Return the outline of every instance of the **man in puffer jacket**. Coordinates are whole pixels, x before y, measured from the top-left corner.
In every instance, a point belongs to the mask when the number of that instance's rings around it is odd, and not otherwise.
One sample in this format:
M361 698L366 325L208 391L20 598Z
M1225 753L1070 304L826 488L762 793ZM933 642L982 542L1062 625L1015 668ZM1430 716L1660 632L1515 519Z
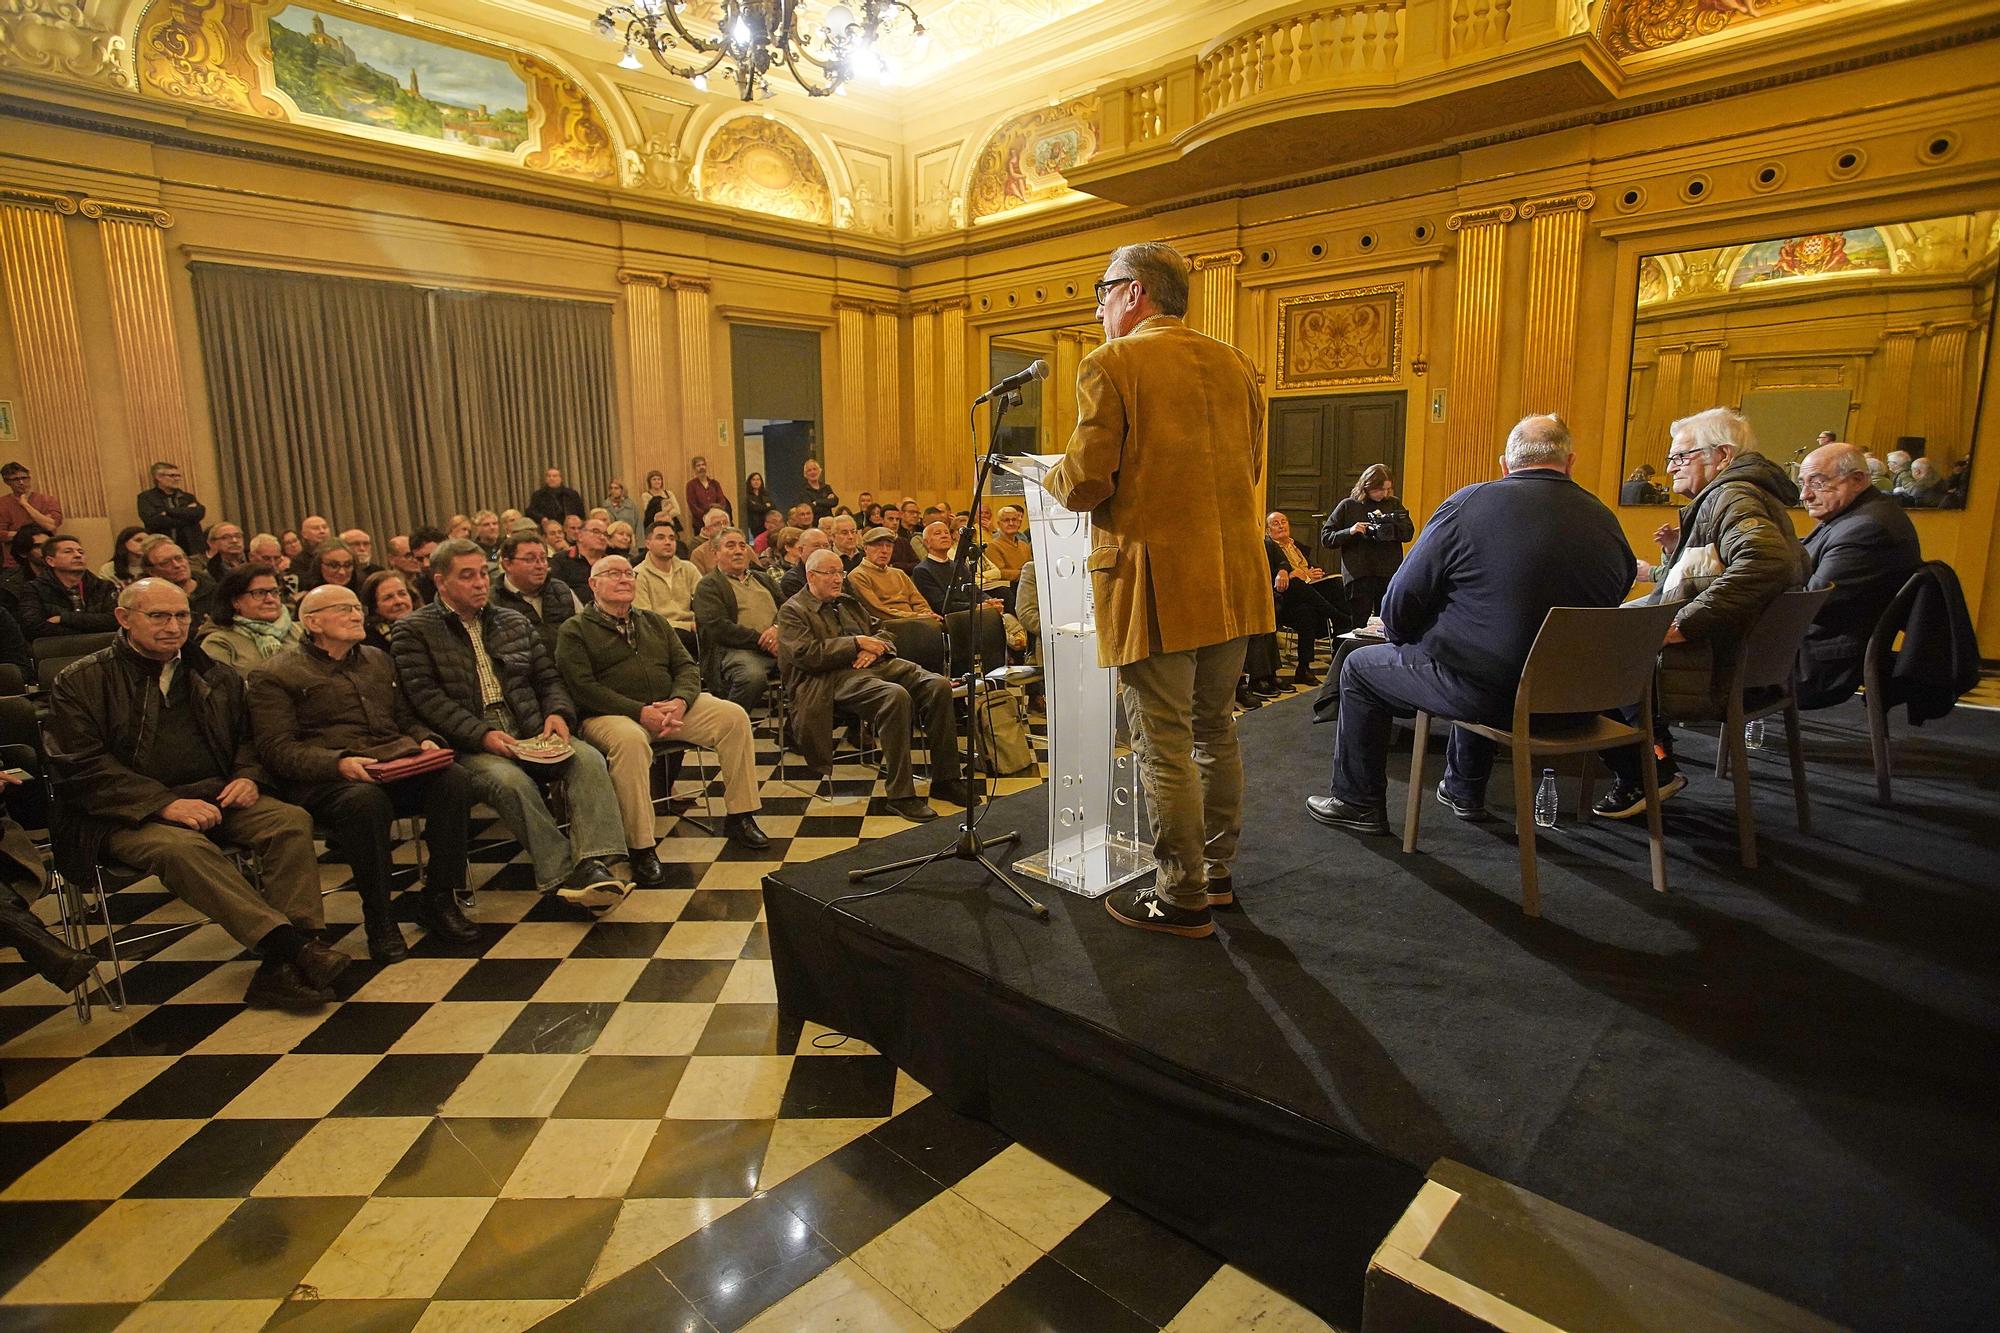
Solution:
M1765 608L1781 593L1804 586L1807 562L1787 509L1798 502L1798 491L1783 468L1756 452L1753 428L1739 412L1719 406L1672 423L1666 463L1675 491L1692 499L1681 516L1681 534L1672 559L1659 569L1639 562L1638 577L1658 580L1646 602L1685 601L1664 642L1655 723L1661 799L1679 792L1688 781L1674 763L1668 718L1713 716L1720 711L1741 643ZM1629 746L1602 753L1618 782L1593 808L1600 817L1629 818L1645 810L1638 751Z

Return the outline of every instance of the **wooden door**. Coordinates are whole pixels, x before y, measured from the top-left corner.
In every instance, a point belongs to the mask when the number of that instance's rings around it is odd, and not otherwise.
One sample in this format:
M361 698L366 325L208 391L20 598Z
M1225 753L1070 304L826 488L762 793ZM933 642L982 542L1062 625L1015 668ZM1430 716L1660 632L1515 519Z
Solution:
M1395 392L1271 400L1268 411L1269 453L1267 468L1267 510L1285 511L1301 548L1312 551L1325 516L1352 491L1362 471L1374 463L1385 463L1401 483L1406 394Z

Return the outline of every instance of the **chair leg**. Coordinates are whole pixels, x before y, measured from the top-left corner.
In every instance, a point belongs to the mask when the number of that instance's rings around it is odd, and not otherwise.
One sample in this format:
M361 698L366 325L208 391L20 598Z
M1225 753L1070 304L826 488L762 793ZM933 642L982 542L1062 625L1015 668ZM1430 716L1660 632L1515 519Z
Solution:
M1579 823L1591 816L1592 810L1597 762L1597 756L1591 752L1580 755L1579 782L1579 798L1577 815Z
M1740 720L1725 722L1720 749L1731 757L1733 784L1739 840L1739 861L1745 869L1756 869L1758 864L1756 839L1744 725Z
M1726 719L1719 734L1714 767L1714 776L1719 780L1730 775L1730 758L1735 748L1730 744L1728 735L1729 725Z
M1424 782L1423 772L1428 743L1430 715L1419 710L1414 717L1414 740L1406 804L1406 815L1402 850L1406 853L1414 852L1419 828Z
M1876 780L1879 804L1885 807L1892 807L1891 788L1891 760L1888 742L1888 716L1877 692L1869 691L1865 697L1868 718L1870 746Z
M1654 891L1664 894L1667 890L1663 829L1658 785L1657 762L1652 741L1651 727L1647 725L1638 744L1641 754L1641 777L1646 799L1650 870Z
M105 943L118 998L111 1000L107 989L107 1001L114 1012L123 1012L128 1002L123 972L123 963L119 953L116 932L109 910L109 897L100 875L95 886L101 915L106 932Z
M1525 742L1526 737L1517 737L1510 756L1516 811L1516 827L1520 866L1523 912L1530 917L1540 917L1533 781L1533 756Z
M1795 700L1788 698L1784 712L1788 751L1799 830L1804 833L1811 832L1811 814L1798 710Z

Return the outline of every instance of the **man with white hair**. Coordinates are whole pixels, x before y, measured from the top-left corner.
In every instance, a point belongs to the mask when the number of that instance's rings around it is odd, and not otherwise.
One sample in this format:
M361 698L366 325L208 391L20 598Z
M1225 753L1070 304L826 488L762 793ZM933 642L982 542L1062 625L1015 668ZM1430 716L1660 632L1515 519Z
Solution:
M1677 769L1669 723L1672 717L1713 717L1725 707L1717 693L1727 688L1740 644L1775 597L1804 583L1805 556L1791 523L1789 507L1798 502L1798 490L1783 469L1757 451L1753 429L1742 413L1718 406L1671 423L1666 466L1675 492L1691 499L1680 515L1679 534L1672 559L1664 567L1634 566L1639 577L1658 576L1647 602L1684 602L1664 640L1654 716L1659 795L1663 801L1686 787L1687 777ZM1631 818L1645 811L1640 750L1630 745L1600 753L1619 781L1592 809L1603 818ZM1625 714L1631 724L1640 719L1636 706Z
M1557 417L1536 415L1519 421L1507 439L1503 478L1462 488L1441 504L1386 589L1380 609L1387 643L1350 652L1341 667L1339 729L1330 795L1308 797L1309 814L1323 824L1363 833L1386 834L1386 774L1392 719L1412 717L1417 710L1473 722L1507 725L1527 655L1550 607L1613 607L1623 600L1635 577L1635 559L1610 509L1570 479L1575 459L1568 430ZM1496 750L1493 742L1453 727L1437 798L1462 819L1485 819L1484 793Z
M1864 650L1877 620L1896 593L1923 561L1919 539L1911 520L1896 502L1873 488L1861 449L1836 441L1814 450L1803 462L1799 481L1802 503L1817 525L1803 543L1809 564L1808 588L1831 588L1805 639L1798 661L1798 695L1801 708L1826 708L1850 698L1862 682Z
M717 507L708 510L702 517L701 538L689 552L687 557L704 576L714 569L716 561L715 536L724 528L730 526L731 518L727 510Z
M831 549L831 540L825 531L818 527L811 527L802 531L799 539L794 548L794 563L787 568L779 580L780 592L783 599L788 600L804 590L806 583L807 561L815 551Z

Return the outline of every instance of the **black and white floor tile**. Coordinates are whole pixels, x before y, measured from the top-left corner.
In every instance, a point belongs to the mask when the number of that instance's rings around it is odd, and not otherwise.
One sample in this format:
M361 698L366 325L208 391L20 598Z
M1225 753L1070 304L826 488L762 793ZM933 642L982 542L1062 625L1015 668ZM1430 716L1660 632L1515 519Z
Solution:
M665 816L660 851L671 876L599 920L536 895L519 850L488 826L475 839L478 941L444 948L407 924L412 959L386 968L367 962L353 893L328 896L329 939L355 956L337 1006L303 1017L247 1010L238 1002L254 964L213 924L187 931L127 971L130 1007L80 1026L64 998L0 950L0 1261L0 1329L410 1329L965 1330L1324 1329L1308 1312L982 1124L953 1115L870 1047L779 1015L761 912L761 876L908 826L885 812L872 769L838 771L829 800L768 783L762 821L774 844L754 859ZM188 911L153 883L113 898L121 922L191 920Z

